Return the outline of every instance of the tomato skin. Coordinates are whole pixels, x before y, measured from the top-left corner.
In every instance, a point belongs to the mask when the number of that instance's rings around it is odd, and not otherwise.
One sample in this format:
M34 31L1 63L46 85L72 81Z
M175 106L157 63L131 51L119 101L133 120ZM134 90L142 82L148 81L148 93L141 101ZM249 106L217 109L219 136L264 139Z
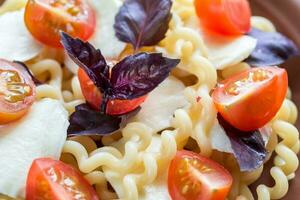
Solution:
M190 151L182 150L178 151L175 157L171 162L168 173L168 188L170 196L174 200L224 200L227 196L230 190L233 180L231 175L225 168L214 161L200 155Z
M21 66L19 64L13 63L3 59L0 59L0 120L0 125L9 123L19 119L26 114L31 105L34 103L35 99L35 86L30 76L26 70ZM22 79L21 82L15 84L17 85L21 83L27 85L25 86L30 88L30 92L27 94L21 99L17 101L10 102L10 101L5 100L5 96L7 97L1 90L6 90L7 88L6 84L9 84L4 80L2 78L2 72L11 72L16 73L17 76Z
M83 94L88 103L95 109L99 111L101 103L102 99L102 96L100 92L84 71L83 69L79 68L78 72L78 76L82 91ZM111 115L118 115L122 114L127 113L135 109L139 106L145 101L146 97L147 96L143 96L132 100L110 100L107 105L106 112L107 113Z
M94 10L89 6L85 0L75 0L75 2L79 4L75 6L79 13L77 16L73 16L62 8L55 8L50 4L51 0L29 0L27 4L25 9L25 13L24 17L26 26L31 33L37 40L46 45L56 48L61 48L62 46L60 42L60 31L63 31L74 37L86 40L90 38L94 32L96 24L96 16ZM69 0L67 0L67 2L72 2Z
M234 76L226 80L215 89L212 95L212 97L218 110L223 117L227 121L233 126L243 131L251 131L262 127L270 121L276 114L280 108L286 96L288 85L288 78L286 70L278 67L263 67L259 68L252 68ZM247 80L248 75L257 72L257 70L262 70L269 74L267 78L261 81L251 81L241 88L241 92L237 95L230 95L226 90L234 83L241 80Z
M99 200L95 191L76 169L60 161L54 160L50 158L41 158L34 160L29 171L26 184L26 200L37 200L41 199L46 200L71 200L76 199L75 196L81 196L81 199L90 200Z
M246 33L250 31L250 26L251 28L250 22L251 12L248 0L195 0L195 6L196 12L202 23L206 28L215 32L226 35L241 35Z

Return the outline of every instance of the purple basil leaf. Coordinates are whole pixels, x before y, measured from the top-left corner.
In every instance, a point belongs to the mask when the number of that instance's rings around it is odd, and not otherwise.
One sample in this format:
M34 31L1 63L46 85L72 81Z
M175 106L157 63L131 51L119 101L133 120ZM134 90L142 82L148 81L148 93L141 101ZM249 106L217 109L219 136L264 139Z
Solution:
M73 38L67 34L61 31L61 42L69 56L78 66L82 68L93 82L99 89L104 94L109 87L110 89L109 76L109 67L99 49L96 50L91 44L87 42L83 42L82 40Z
M241 131L235 128L223 119L221 115L218 115L218 119L220 124L223 128L230 140L234 155L240 167L240 171L252 171L256 169L262 165L266 157L267 152L265 146L262 136L259 130L252 131L246 132Z
M109 96L113 99L132 99L140 97L147 94L157 87L158 85L168 77L170 72L181 60L175 59L171 59L164 57L159 53L141 53L129 56L124 59L112 68L111 82L113 90L111 91L114 93Z
M115 19L114 30L115 28L116 35L119 39L124 42L131 43L134 47L136 49L143 46L151 46L156 44L164 38L166 33L168 29L168 25L171 18L171 12L172 0L126 0L123 5L120 9Z
M12 61L15 63L19 65L25 69L29 75L36 86L44 84L41 82L41 81L36 78L35 77L29 69L27 65L25 63L18 61Z
M89 135L108 135L112 133L120 128L120 124L122 120L123 119L119 116L113 116L107 115L95 110L88 105L86 104L82 104L78 106L77 105L75 112L71 115L69 120L70 124L67 131L68 132L68 136Z
M255 49L251 54L251 55L244 61L253 66L272 66L279 65L285 62L289 57L299 55L299 50L293 41L292 41L285 36L279 33L269 32L264 32L258 29L252 28L252 30L247 34L257 40L257 45Z

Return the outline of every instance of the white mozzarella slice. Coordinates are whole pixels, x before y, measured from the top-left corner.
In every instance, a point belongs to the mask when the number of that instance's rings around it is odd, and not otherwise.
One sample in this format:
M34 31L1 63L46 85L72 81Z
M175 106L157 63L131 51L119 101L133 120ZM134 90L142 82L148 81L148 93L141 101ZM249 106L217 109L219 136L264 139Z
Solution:
M272 22L268 19L260 16L252 16L251 19L251 26L258 29L262 31L269 32L276 32L276 28Z
M130 121L136 121L144 123L156 131L159 131L164 129L170 127L173 114L176 109L186 107L188 103L185 98L184 93L185 85L184 87L183 83L174 77L171 76L163 82L154 90L149 94L146 100L142 105L142 110Z
M119 9L122 4L122 0L89 0L90 4L96 12L97 17L96 26L95 32L92 37L89 41L97 48L101 50L101 52L105 58L109 59L113 59L118 57L126 47L126 43L119 41L117 37L115 36L115 32L113 27L115 19L116 14L118 13ZM66 53L65 58L65 66L73 73L77 75L78 67L70 58Z
M78 68L78 66L69 56L65 51L65 57L64 64L68 70L74 74L77 74L79 66Z
M220 125L217 120L216 120L213 127L212 126L211 135L211 142L212 148L222 152L230 153L234 153L233 152L231 145L230 140L226 134L224 130Z
M63 145L66 139L67 128L69 123L68 120L68 114L59 101L50 99L45 99L34 104L28 114L18 121L14 123L0 127L0 159L0 193L15 197L24 195L24 189L28 171L34 159L44 157L50 157L55 159L59 159Z
M232 153L233 153L233 151L230 140L226 133L217 120L216 119L214 126L212 127L210 136L211 138L211 142L212 148L221 152ZM265 144L266 147L268 143L271 136L271 132L270 130L268 131L261 131L262 137ZM269 127L265 127L265 129L271 128Z
M114 27L115 17L117 14L121 5L122 5L122 0L90 0L91 4L96 11L97 17L97 22L95 34L93 36L90 41L98 48L100 49L104 57L112 59L118 57L125 47L126 43L119 41L115 34Z
M228 38L220 36L215 36L205 37L205 38L204 42L207 47L208 51L208 57L211 62L212 62L216 69L222 69L239 63L246 59L252 52L255 49L257 40L249 36L244 35L239 37L233 38Z
M0 58L5 58L3 59L11 60L26 61L38 55L42 49L42 45L35 41L35 40L28 31L25 25L24 20L24 9L22 10L12 12L8 12L0 16L1 31L0 32Z
M197 31L201 36L205 45L207 50L208 58L218 70L240 63L248 57L256 47L257 40L251 37L246 35L235 37L230 37L210 32L204 31L200 24L198 17L194 16L187 22L186 26L191 28Z

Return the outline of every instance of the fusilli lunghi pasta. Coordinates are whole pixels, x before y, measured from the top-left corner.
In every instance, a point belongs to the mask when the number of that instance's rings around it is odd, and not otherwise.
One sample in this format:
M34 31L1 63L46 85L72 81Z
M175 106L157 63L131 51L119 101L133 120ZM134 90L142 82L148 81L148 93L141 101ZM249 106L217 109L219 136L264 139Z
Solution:
M143 185L151 183L156 178L158 169L160 167L164 167L164 164L172 159L177 150L174 136L175 134L165 131L160 135L154 134L151 129L140 123L129 123L122 131L123 138L118 141L112 143L111 145L96 149L89 154L86 150L79 142L73 141L67 141L63 151L65 153L70 153L75 156L81 171L87 174L88 177L92 177L97 176L92 183L102 191L104 183L101 174L105 173L105 177L113 182L113 179L117 179L116 183L111 183L114 188L117 192L119 198L130 199L138 199L138 191ZM95 172L95 170L100 168L103 169L103 172ZM101 195L104 199L106 194L112 194L107 192ZM155 149L151 149L151 145L154 145ZM160 149L156 149L158 144ZM135 173L135 171L140 171L140 173Z
M161 172L161 168L166 166L177 150L183 148L190 137L196 141L202 155L214 157L214 152L211 146L210 137L210 131L215 121L217 112L210 97L210 92L217 82L217 73L213 65L207 58L207 50L203 40L196 30L184 26L195 16L192 0L174 0L173 15L166 38L155 49L170 57L180 58L181 62L178 67L182 76L197 76L197 82L186 88L185 94L191 106L187 109L180 109L174 112L173 126L174 130L165 130L160 135L152 132L145 125L137 123L129 124L122 130L122 134L119 138L105 137L101 140L105 146L97 149L88 154L84 146L74 141L67 141L63 153L69 153L75 156L81 170L96 187L99 194L103 199L119 198L124 199L138 199L140 190L147 184L151 184ZM298 166L296 155L299 147L298 132L292 125L297 117L297 110L293 103L287 99L284 103L276 118L272 122L273 136L270 137L268 150L277 154L274 161L275 165L271 170L271 175L277 184L272 188L262 185L257 188L258 197L263 200L281 198L287 192L288 180L292 178L294 172ZM253 172L241 173L236 162L232 156L224 155L222 161L233 173L235 183L228 199L254 199L248 186L259 178L263 170L263 166ZM240 63L221 71L222 78L226 78L251 67L245 63ZM265 31L275 31L274 26L267 20L263 18L253 17L251 25ZM159 150L151 153L151 140L158 140L161 145ZM106 179L111 183L117 194L108 190ZM284 139L278 144L277 136Z
M82 172L86 173L88 177L98 176L99 183L94 181L97 188L103 188L104 183L102 178L103 174L114 188L120 199L139 199L139 190L145 185L149 184L155 180L159 173L164 170L176 153L177 148L183 148L190 136L197 141L203 155L210 155L212 150L210 146L209 137L210 129L215 120L216 114L209 92L215 86L217 79L217 74L212 64L204 57L205 53L205 47L201 38L197 33L191 29L179 25L184 22L173 22L176 20L182 20L175 13L171 24L174 23L174 31L172 27L162 45L156 48L169 56L182 58L182 62L179 68L197 77L199 81L194 85L187 88L185 94L191 106L187 110L181 109L175 110L172 128L175 130L164 130L160 135L153 133L145 125L137 123L129 123L122 131L122 135L121 139L115 140L114 138L104 137L103 142L106 146L98 149L88 154L84 147L80 143L73 141L67 141L65 145L64 152L74 155ZM111 194L104 189L100 197L107 198L105 194ZM94 172L101 167L104 172ZM199 96L201 101L196 101ZM182 14L190 12L182 11ZM161 145L157 149L157 143ZM140 171L140 173L134 173L134 171ZM154 144L156 147L151 149Z
M64 148L63 153L73 155L77 160L80 170L87 174L91 183L95 184L100 197L104 199L109 199L113 194L105 188L106 184L103 179L103 174L110 182L118 194L118 197L122 199L138 199L138 195L139 191L144 185L149 184L155 180L158 173L163 171L175 154L177 150L177 145L184 146L192 130L192 121L186 111L182 109L177 109L174 114L173 122L172 122L174 130L165 130L159 135L146 126L140 123L129 123L122 131L122 138L118 140L103 138L103 142L107 146L92 150L95 146L91 140L84 138L78 139L79 142L73 141L67 141ZM103 171L97 171L100 167ZM136 170L141 173L134 173ZM90 149L90 154L86 149ZM84 142L85 145L79 144ZM119 181L114 181L115 178Z
M239 59L234 66L227 66L222 70L217 71L213 63L209 58L208 49L202 36L197 29L196 13L194 9L193 0L173 0L172 17L166 37L156 47L142 48L146 52L158 51L169 57L182 59L180 63L172 75L182 81L186 86L184 93L186 99L189 103L189 107L176 109L173 116L171 126L158 132L140 122L130 122L113 135L98 137L91 137L85 136L70 138L65 143L61 160L78 168L85 176L89 183L95 186L97 193L101 199L116 199L135 200L140 198L145 187L151 184L165 173L166 169L175 155L178 149L189 148L198 151L202 155L209 157L223 165L231 171L234 181L228 199L247 200L254 200L253 194L248 186L259 178L264 168L263 166L251 172L240 172L238 164L233 156L213 149L210 135L217 118L217 112L211 97L211 92L218 82L251 67ZM267 148L269 154L266 161L270 159L273 152L275 153L274 164L270 172L276 184L272 187L261 185L257 187L258 200L265 200L282 198L288 191L288 181L294 178L299 162L296 155L300 147L298 130L293 125L297 118L297 108L290 99L291 95L290 89L287 97L277 115L268 125L272 129L272 133L268 139ZM66 67L62 65L64 58L64 53L46 49L36 58L26 63L36 77L46 84L37 86L37 99L48 98L58 99L70 114L74 112L76 106L85 102L77 76L69 72ZM251 22L252 26L264 31L273 32L277 30L269 20L261 17L252 17ZM121 58L133 52L133 48L127 47L119 58ZM0 10L0 14L9 10ZM20 7L8 8L14 10ZM191 76L196 79L189 80Z
M8 12L18 10L24 7L26 3L26 0L5 0L3 3L3 5L1 5L0 10L0 15L6 13L4 12Z
M71 85L69 91L62 91L63 73L61 66L56 60L50 59L45 59L34 62L33 64L29 63L30 70L34 73L37 78L41 78L45 80L48 84L43 84L37 87L37 99L46 98L51 98L60 100L63 104L69 113L74 112L75 106L80 104L84 102L79 82L77 77L75 76L71 78Z
M214 66L205 57L207 54L203 41L197 32L190 28L184 27L184 19L189 20L185 13L192 12L193 8L192 1L175 1L174 4L173 18L171 22L172 25L165 39L161 42L161 46L156 49L171 57L178 57L183 59L178 67L184 71L185 71L196 76L198 80L196 84L186 89L186 93L191 105L189 112L191 119L192 119L194 128L191 135L198 143L201 154L208 156L211 154L212 149L209 141L210 135L209 137L210 130L215 120L216 115L216 111L213 105L213 103L209 94L210 90L214 87L217 81L217 75ZM197 97L201 98L199 102L197 102ZM177 11L176 7L181 7Z
M269 149L270 153L271 152L275 151L276 155L274 159L274 167L272 167L270 173L276 183L273 187L269 187L265 185L259 185L257 189L258 200L280 199L280 198L284 197L288 190L289 180L294 178L294 173L298 167L299 163L298 159L296 154L299 152L299 133L296 127L293 126L297 119L297 109L293 102L290 100L291 96L291 92L289 88L288 92L287 97L277 115L271 124L273 132L281 138L282 140L279 144L276 135L275 144L271 145L275 148ZM276 31L274 25L268 20L264 18L260 17L252 17L252 26L264 31L272 32ZM258 179L260 175L258 175L249 183L242 183L240 187L240 194L239 198L243 198L251 200L254 198L249 189L247 185ZM238 71L247 69L248 68L247 64L242 63L223 71L222 74L225 79L229 74L234 74L236 70Z

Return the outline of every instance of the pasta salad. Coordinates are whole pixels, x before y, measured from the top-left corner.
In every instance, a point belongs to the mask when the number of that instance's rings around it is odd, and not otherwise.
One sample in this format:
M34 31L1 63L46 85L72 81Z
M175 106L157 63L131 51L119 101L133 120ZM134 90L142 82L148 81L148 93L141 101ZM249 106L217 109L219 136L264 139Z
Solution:
M284 67L286 59L299 55L299 50L293 41L277 31L273 23L264 17L252 16L248 0L4 0L0 6L0 193L1 199L51 200L110 200L114 199L135 200L260 200L281 199L287 194L290 180L294 179L299 163L297 156L300 146L298 129L294 126L297 119L297 108L290 98L292 94L288 86L288 74ZM274 180L274 185L259 185L254 192L249 186L258 180L268 160L274 160L269 174Z

